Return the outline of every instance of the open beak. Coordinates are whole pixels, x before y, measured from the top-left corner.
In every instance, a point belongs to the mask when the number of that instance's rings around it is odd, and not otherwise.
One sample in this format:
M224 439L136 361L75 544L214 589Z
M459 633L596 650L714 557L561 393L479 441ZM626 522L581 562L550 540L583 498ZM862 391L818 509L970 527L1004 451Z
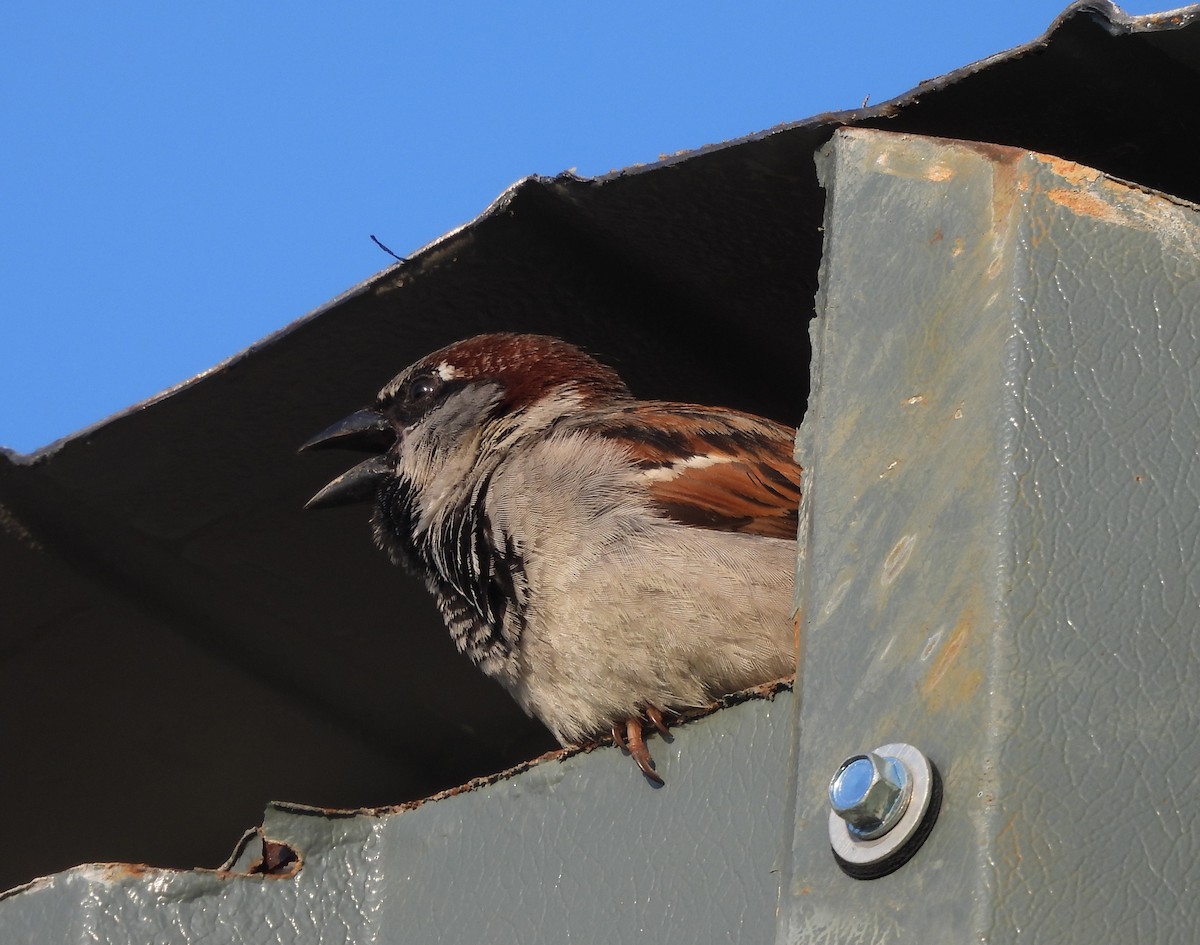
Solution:
M366 460L334 479L305 503L304 509L325 508L368 501L374 498L379 482L392 474L392 469L385 457L379 456Z
M397 441L397 433L385 417L372 410L364 409L356 412L329 427L307 441L299 448L300 452L316 449L337 448L362 450L377 454L386 452ZM375 455L334 479L305 503L305 509L325 508L373 500L380 481L393 474L392 466L384 455Z
M397 438L397 433L385 417L373 410L362 409L335 423L308 440L299 447L299 452L320 449L336 448L362 450L374 453L384 452L394 444Z

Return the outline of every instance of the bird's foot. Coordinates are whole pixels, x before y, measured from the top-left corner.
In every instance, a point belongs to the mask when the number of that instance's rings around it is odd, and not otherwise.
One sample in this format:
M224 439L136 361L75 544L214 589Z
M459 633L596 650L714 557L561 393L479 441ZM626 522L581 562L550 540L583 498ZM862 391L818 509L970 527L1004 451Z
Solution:
M614 744L627 752L647 778L658 785L664 785L664 779L655 769L655 764L645 743L643 731L643 722L640 717L632 716L612 723L612 739ZM656 729L665 737L670 737L670 732L661 712L657 707L651 705L646 707L646 716Z

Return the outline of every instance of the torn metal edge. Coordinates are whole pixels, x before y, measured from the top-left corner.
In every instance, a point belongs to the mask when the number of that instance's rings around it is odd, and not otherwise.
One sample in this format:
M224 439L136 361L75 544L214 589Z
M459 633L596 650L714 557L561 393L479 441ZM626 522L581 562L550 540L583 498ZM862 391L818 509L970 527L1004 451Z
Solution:
M504 781L540 765L556 761L561 762L573 757L612 747L610 740L606 738L594 742L552 750L502 771L473 778L463 783L428 796L394 805L353 809L324 808L295 802L271 801L271 809L302 816L314 816L338 819L356 817L382 817L414 810L427 804L470 793ZM790 675L724 696L705 707L685 710L676 714L670 726L675 730L712 715L723 709L751 701L772 701L779 693L794 690L795 676Z
M108 885L149 876L181 876L190 874L213 877L218 880L246 879L284 880L296 877L304 867L304 853L288 842L269 838L261 825L244 831L225 861L217 868L197 867L187 868L159 867L135 863L103 862L83 864L0 891L0 901L27 892L53 885L60 876L79 875L90 881ZM379 818L414 810L426 804L471 793L508 779L540 765L611 747L607 740L551 751L500 772L479 777L424 798L389 806L354 809L323 808L286 801L272 801L268 808L292 815L341 819L362 817ZM671 728L680 728L730 707L752 701L771 701L780 693L794 690L795 676L791 675L724 696L706 707L682 711L676 716ZM258 857L250 858L250 847L256 841L262 841L262 851Z

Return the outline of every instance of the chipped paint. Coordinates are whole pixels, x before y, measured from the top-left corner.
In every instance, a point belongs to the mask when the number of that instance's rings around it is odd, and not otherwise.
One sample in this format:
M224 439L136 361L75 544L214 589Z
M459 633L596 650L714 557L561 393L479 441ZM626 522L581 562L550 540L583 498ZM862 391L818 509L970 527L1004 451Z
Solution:
M1093 217L1108 222L1120 225L1124 222L1124 215L1111 203L1085 190L1062 188L1054 188L1047 191L1045 195L1050 201L1067 208L1078 216Z
M943 183L956 177L956 169L951 165L936 159L930 160L915 150L893 149L885 147L879 149L873 156L873 163L880 172L896 177L925 180L934 183ZM918 136L904 134L896 136L907 140L917 140ZM939 233L934 242L941 238Z
M923 662L927 661L936 649L945 633L945 627L939 627L928 639L921 653L920 659Z
M914 534L907 534L900 539L887 554L884 560L880 581L884 587L891 585L908 563L918 537Z
M955 172L951 166L939 162L935 162L927 167L924 176L928 180L936 182L942 182L953 179Z
M303 865L303 860L297 851L287 844L279 841L273 841L264 837L263 842L263 853L260 859L251 865L249 872L279 879L285 879L293 877L299 873Z
M938 654L919 686L920 693L931 709L942 711L963 706L971 701L985 678L982 670L965 657L970 655L968 647L977 617L972 606L966 611L938 649L936 641L931 641Z
M1180 198L1158 192L1138 184L1106 177L1098 171L1073 162L1047 155L1034 154L1029 158L1045 165L1067 186L1045 188L1044 195L1047 200L1081 218L1090 218L1106 224L1155 233L1162 241L1165 247L1190 258L1200 253L1200 243L1193 220L1196 205Z
M853 577L842 579L835 587L834 587L822 609L822 613L827 617L835 611L845 598L849 590L853 583Z

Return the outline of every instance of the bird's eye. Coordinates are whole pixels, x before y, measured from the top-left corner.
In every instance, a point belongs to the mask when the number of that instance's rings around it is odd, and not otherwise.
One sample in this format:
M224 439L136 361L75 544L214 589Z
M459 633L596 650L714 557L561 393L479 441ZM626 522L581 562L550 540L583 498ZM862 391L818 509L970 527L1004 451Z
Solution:
M406 394L406 399L409 403L418 404L428 400L436 391L439 386L437 379L427 374L414 379L409 383Z

